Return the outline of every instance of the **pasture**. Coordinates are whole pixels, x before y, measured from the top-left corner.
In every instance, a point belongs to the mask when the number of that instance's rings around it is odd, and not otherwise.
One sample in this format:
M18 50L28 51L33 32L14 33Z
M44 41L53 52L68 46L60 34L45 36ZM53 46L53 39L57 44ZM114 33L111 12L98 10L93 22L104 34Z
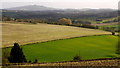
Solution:
M42 24L16 24L20 22L18 22L16 23L0 23L1 26L2 24L2 43L3 47L7 47L12 46L14 42L16 42L22 45L31 43L42 42L48 41L52 40L63 39L74 37L82 36L97 35L106 34L110 34L110 32L108 32L100 30L91 29L76 27L68 26L58 25Z
M72 60L74 56L79 55L80 55L82 60L92 59L105 58L112 58L118 55L115 54L118 37L119 36L107 35L98 35L100 36L95 36L81 37L69 39L60 40L52 41L41 43L32 44L21 46L23 49L25 55L28 61L30 61L28 60L34 61L34 59L38 59L39 62L51 62L64 61L68 61ZM6 48L6 50L10 51L10 48Z

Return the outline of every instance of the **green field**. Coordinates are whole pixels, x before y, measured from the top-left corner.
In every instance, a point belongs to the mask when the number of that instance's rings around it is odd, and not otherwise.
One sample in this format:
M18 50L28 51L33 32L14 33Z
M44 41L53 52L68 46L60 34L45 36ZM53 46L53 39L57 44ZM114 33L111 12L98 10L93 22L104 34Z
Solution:
M105 25L100 27L111 27L116 28L120 28L120 25Z
M120 25L105 25L103 26L99 26L99 28L104 29L102 28L106 28L106 30L109 30L114 29L114 31L118 32L120 28Z
M82 37L69 39L59 40L47 42L41 43L32 44L28 45L20 46L22 47L24 52L27 59L30 60L34 61L34 59L38 59L40 63L41 62L49 62L64 61L68 61L72 60L75 55L78 54L83 58L81 59L89 59L106 58L110 58L116 56L115 52L116 48L117 42L118 37L117 36L109 35L102 35L100 36L94 36Z

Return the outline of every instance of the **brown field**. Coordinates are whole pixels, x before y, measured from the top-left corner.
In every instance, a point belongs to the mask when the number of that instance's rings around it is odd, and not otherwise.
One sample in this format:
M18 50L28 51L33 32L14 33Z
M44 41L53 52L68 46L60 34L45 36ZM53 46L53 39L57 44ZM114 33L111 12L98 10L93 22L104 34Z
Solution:
M7 23L4 23L0 24L1 26L2 24L2 43L3 47L5 47L12 46L14 42L17 42L22 45L25 44L39 42L43 42L53 40L62 39L74 37L84 36L93 35L109 34L111 33L109 32L108 32L100 30L90 29L84 28L74 27L68 26L58 25L42 24L23 24Z
M20 65L23 66L31 66L29 65L34 66L38 66L36 65L43 66L118 66L118 63L120 60L98 60L94 61L88 61L74 62L69 62L55 63L49 63L45 64L47 63L43 64L34 64L30 65L32 64L28 65L30 64L24 65Z

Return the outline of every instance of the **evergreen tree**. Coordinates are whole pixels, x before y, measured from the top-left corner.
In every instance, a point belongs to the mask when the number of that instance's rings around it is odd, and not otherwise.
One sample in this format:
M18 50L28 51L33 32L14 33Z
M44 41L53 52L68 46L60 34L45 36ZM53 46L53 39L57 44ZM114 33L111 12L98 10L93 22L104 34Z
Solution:
M10 55L10 57L8 57L9 62L12 63L20 63L27 62L27 61L24 54L23 55L22 47L21 49L18 43L14 43L14 45L11 50Z

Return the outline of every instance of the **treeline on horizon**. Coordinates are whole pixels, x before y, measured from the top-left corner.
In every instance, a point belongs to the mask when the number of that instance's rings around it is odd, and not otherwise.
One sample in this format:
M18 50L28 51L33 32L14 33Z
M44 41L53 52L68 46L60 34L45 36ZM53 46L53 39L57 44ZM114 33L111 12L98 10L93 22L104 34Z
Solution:
M74 20L85 19L89 19L93 20L100 19L110 18L117 17L118 16L118 12L116 11L107 11L101 10L97 11L95 10L81 11L77 11L73 10L75 11L71 11L67 10L69 11L65 10L67 11L58 10L54 11L56 10L52 11L14 11L16 10L12 11L8 10L4 11L3 9L2 14L3 18L5 16L14 18L19 19L38 19L48 22L57 22L59 19L64 18L68 18Z
M90 11L91 10L85 11L63 11L59 10L53 11L17 11L13 10L15 11L5 10L7 11L2 11L2 21L13 21L22 22L26 22L34 24L41 23L53 24L62 25L66 25L79 27L90 28L95 29L99 29L99 27L97 26L91 25L89 25L94 23L92 22L96 22L98 23L105 19L115 18L114 20L102 22L105 23L118 22L118 11L102 11L104 10L96 11L95 10L93 11L94 10ZM114 29L115 28L108 27L104 27L100 29L102 29L108 31L110 31ZM117 32L118 32L118 30L114 30Z

